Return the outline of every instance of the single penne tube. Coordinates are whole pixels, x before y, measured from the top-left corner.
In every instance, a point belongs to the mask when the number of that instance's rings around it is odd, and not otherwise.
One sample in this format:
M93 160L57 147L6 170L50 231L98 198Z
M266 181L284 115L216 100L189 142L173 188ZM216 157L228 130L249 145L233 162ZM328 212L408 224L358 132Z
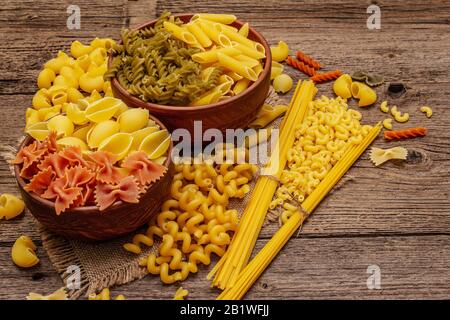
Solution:
M219 82L220 84L224 83L229 82L233 85L234 84L234 80L229 76L225 74L224 74L219 77Z
M215 23L213 22L212 24L215 29L219 32L223 32L224 29L226 29L230 31L230 32L234 32L238 33L239 30L237 28L227 25L220 23Z
M222 48L211 50L210 50L192 55L192 59L196 62L204 64L207 63L212 63L218 61L217 53L221 53L228 56L235 56L240 54L240 51L232 47L225 47L227 48Z
M239 29L238 33L243 36L247 38L249 33L249 25L250 24L246 23Z
M256 81L257 79L257 75L252 69L248 67L243 65L242 62L231 57L223 54L221 53L217 53L218 58L220 65L230 70L235 72L240 75L252 81Z
M257 60L242 54L240 55L234 56L235 59L243 62L247 62L246 66L247 65L252 68L257 67L255 66L260 65L260 62Z
M253 66L253 71L255 72L258 77L260 74L263 70L264 69L261 63L259 63L259 64L254 67Z
M201 75L202 81L206 82L210 77L212 73L215 69L215 67L208 67L206 68L201 71Z
M194 35L200 45L201 45L205 48L209 47L213 44L211 40L201 28L198 24L197 22L191 22L187 24L186 25L187 29Z
M251 48L244 45L235 41L232 41L232 46L236 49L242 52L242 54L243 54L254 59L259 60L265 58L265 54L256 50L255 48Z
M219 84L216 88L212 89L215 90L221 93L221 95L226 95L231 89L231 87L234 83L234 81L229 81Z
M231 30L227 28L222 28L222 33L226 35L230 40L235 41L244 45L251 48L256 48L256 43L253 41L243 36L238 33ZM257 51L259 51L258 48Z
M254 42L254 47L256 50L257 51L265 55L265 50L264 46L260 43L258 42Z
M174 37L188 44L193 45L197 43L197 40L193 34L186 30L180 27L173 23L166 21L165 21L163 25L166 30L172 33Z
M198 24L203 32L207 35L209 39L213 41L214 43L219 44L219 32L214 27L212 22L203 19L199 19L198 22Z
M221 23L226 24L230 24L237 20L237 18L235 15L227 14L216 14L200 13L194 15L191 20L194 21L198 19L203 19L207 20Z
M235 95L237 95L241 93L247 89L251 82L251 81L245 78L241 79L242 80L237 81L232 91L233 91Z
M225 74L227 75L233 79L234 81L238 81L244 78L240 75L232 71L230 71Z
M220 98L220 97L224 95L222 92L224 90L218 90L219 86L209 91L200 97L196 100L195 100L189 105L192 106L198 106L211 104L217 102Z
M230 39L224 34L223 33L219 33L218 38L217 40L219 45L223 47L232 47L232 43Z

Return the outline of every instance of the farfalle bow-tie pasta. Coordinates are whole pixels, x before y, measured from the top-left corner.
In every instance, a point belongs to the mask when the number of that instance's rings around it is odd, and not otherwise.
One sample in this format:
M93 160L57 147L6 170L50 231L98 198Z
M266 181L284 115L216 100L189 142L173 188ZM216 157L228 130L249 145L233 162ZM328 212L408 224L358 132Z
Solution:
M370 158L372 162L373 162L375 166L378 166L389 160L393 159L397 159L406 160L407 154L407 149L406 149L402 147L396 147L388 149L384 149L373 147L371 149Z

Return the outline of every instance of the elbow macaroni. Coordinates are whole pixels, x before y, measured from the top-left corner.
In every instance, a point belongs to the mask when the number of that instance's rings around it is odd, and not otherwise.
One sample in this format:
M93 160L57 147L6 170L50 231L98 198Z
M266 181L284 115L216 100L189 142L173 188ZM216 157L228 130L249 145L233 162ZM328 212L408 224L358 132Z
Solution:
M431 108L432 107L426 106L422 106L420 109L420 111L426 114L427 118L431 118L432 114L433 114L433 112Z

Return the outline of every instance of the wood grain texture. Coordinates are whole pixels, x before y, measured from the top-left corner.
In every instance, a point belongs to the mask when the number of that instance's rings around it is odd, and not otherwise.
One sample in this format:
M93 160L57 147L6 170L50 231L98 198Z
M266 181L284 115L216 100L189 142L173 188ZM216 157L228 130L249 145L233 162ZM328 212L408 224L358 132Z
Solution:
M450 242L450 116L448 112L450 59L450 4L446 1L413 1L405 2L377 1L382 13L381 30L367 30L366 25L368 1L267 1L256 3L250 0L210 1L141 0L135 1L78 1L82 14L82 30L69 31L65 26L67 1L58 0L51 4L41 1L14 0L3 4L0 18L0 111L2 144L15 145L22 132L25 108L30 105L36 77L43 63L61 49L67 49L73 39L89 40L96 36L111 36L117 38L121 26L135 26L154 18L166 9L174 13L193 12L229 12L250 23L272 44L284 39L293 50L299 49L320 61L326 70L341 69L346 73L364 69L382 74L388 82L403 82L409 88L404 96L394 99L387 95L386 86L378 87L379 101L387 100L412 116L407 124L394 123L394 129L425 125L430 131L426 138L389 143L379 137L373 145L378 147L405 146L409 151L408 161L387 163L377 169L372 165L366 152L348 174L354 178L326 198L302 229L301 238L293 239L250 291L247 298L346 298L350 299L397 298L450 298L450 267L448 261ZM39 236L30 213L18 219L0 223L0 298L23 298L31 289L47 294L62 285L40 246L41 265L31 270L19 270L12 265L8 254L12 243L20 234L27 234L37 241ZM113 289L113 295L123 293L130 298L171 298L178 286L162 286L157 278L147 277L142 280ZM204 278L207 272L201 272L182 285L191 291L191 298L214 298L216 293ZM379 264L382 274L382 290L368 290L366 269L369 264ZM4 160L0 158L0 192L19 192ZM362 110L365 123L374 123L386 117L376 106ZM258 248L275 232L277 224L269 224L263 230ZM426 104L433 107L434 115L430 120L419 112L419 107ZM305 79L300 72L286 66L286 72L296 79ZM330 83L319 86L319 94L332 95ZM31 280L34 273L45 275L41 280ZM288 93L283 99L291 99ZM351 106L358 108L353 100Z

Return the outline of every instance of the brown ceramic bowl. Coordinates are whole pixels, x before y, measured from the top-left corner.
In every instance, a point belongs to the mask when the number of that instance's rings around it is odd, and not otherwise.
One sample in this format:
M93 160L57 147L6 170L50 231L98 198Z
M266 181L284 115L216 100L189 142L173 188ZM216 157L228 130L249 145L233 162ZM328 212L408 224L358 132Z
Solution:
M117 79L113 78L111 84L115 96L121 99L130 107L139 107L148 109L150 113L159 118L168 128L171 131L178 128L184 128L188 130L193 137L194 131L194 121L201 120L203 132L210 128L220 129L223 133L227 129L245 128L256 116L267 97L270 85L271 55L270 48L262 35L252 28L250 28L248 37L252 40L260 43L264 46L266 53L266 57L263 71L255 82L241 94L220 102L203 106L178 106L160 105L146 102L128 93L126 89L122 87ZM186 22L194 15L191 14L180 14L175 16ZM138 27L139 29L153 25L157 20L153 20ZM235 21L232 26L239 28L244 24L239 21ZM111 62L112 56L109 57Z
M168 169L161 179L151 185L146 193L141 196L139 202L135 204L118 201L104 211L100 211L97 206L88 206L73 208L62 213L58 216L55 211L55 207L53 202L42 198L35 194L29 192L24 189L26 182L19 175L20 169L19 165L14 165L15 176L23 199L28 209L39 222L50 230L60 235L81 240L98 241L105 240L125 235L137 229L147 223L158 212L165 197L168 193L174 172L174 166L169 155L164 164ZM28 135L21 144L20 147L27 145L34 140ZM157 119L153 118L163 130L165 126ZM172 142L168 151L170 156L173 147Z

